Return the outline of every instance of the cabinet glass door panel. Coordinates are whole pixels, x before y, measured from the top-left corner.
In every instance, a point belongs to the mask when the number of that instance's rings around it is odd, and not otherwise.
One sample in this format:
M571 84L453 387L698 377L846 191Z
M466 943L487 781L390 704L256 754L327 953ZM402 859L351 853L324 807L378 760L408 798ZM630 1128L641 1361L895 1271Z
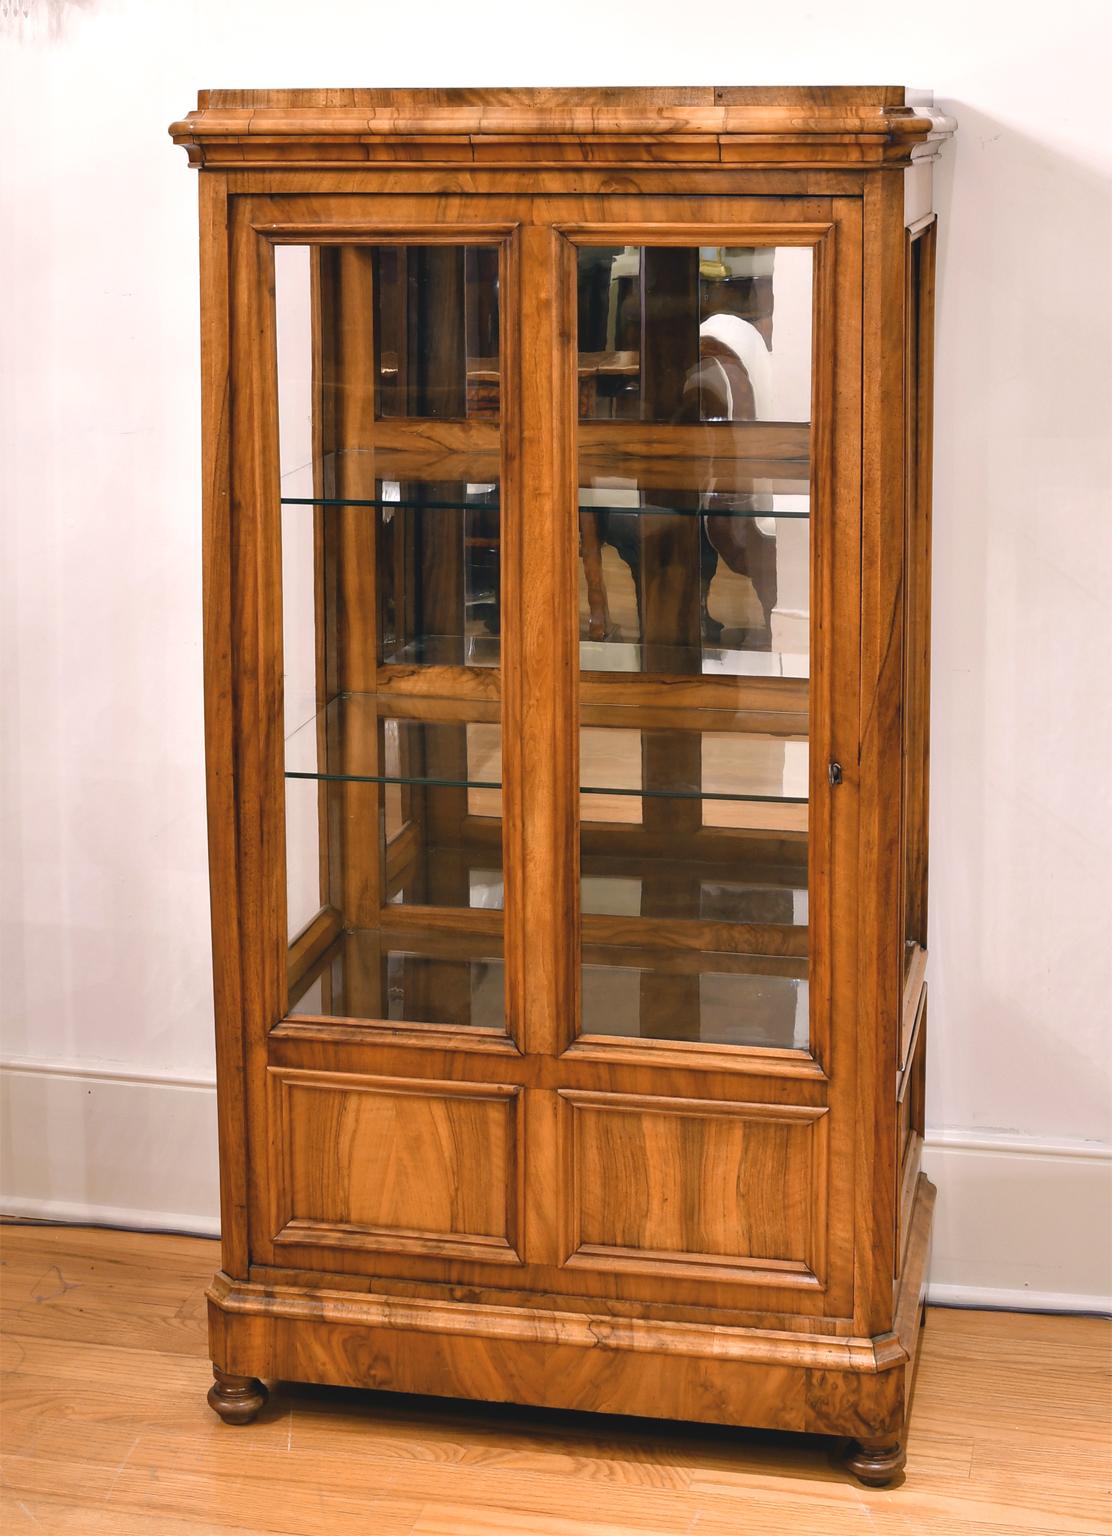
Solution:
M289 1005L294 1014L504 1031L502 881L501 737L499 691L468 689L470 671L498 666L500 641L500 251L496 245L341 244L274 248L281 470Z
M808 848L813 255L808 246L666 246L581 246L578 252L578 485L581 703L579 816L583 953L580 1034L761 1048L808 1048Z
M809 571L808 551L812 258L807 247L592 247L579 250L579 487L581 664L586 671L807 676Z

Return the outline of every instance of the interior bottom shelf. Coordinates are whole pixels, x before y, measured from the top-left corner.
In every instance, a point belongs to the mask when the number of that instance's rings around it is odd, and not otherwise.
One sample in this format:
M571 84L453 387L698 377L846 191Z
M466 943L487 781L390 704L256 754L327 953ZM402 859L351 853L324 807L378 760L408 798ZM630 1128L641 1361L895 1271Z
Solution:
M763 974L755 971L705 969L685 974L645 965L584 963L582 974L582 1035L618 1037L765 1048L806 1049L808 1042L808 988L805 960L797 962L801 975ZM722 957L702 957L709 966Z
M581 1033L586 1036L638 1038L707 1044L805 1049L808 1041L807 959L586 945L582 970ZM500 939L489 934L388 934L375 930L345 930L300 985L289 1006L291 1016L336 1017L506 1031L504 966Z

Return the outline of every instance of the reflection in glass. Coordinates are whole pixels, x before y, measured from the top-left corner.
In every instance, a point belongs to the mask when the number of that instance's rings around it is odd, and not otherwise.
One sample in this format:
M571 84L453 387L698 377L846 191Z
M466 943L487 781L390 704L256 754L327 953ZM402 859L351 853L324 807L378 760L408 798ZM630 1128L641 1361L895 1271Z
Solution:
M376 480L365 498L330 499L284 480L282 490L284 517L293 538L312 530L314 508L326 539L337 543L345 519L374 540L378 611L378 652L380 661L405 665L498 665L500 630L500 522L497 481L485 484Z
M499 341L499 253L497 247L396 245L374 249L375 297L373 312L378 415L385 418L498 419L500 402Z
M579 250L580 598L581 665L592 670L806 676L809 594L808 528L812 258L808 248L598 248ZM614 432L618 422L639 424L639 434ZM716 430L693 437L677 429L701 426Z

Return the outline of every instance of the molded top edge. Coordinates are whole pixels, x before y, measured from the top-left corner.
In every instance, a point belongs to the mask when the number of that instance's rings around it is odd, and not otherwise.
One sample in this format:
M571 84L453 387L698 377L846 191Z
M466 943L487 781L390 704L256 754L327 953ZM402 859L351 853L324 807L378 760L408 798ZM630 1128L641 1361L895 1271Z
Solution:
M692 166L738 164L891 166L933 154L956 125L932 107L926 93L893 86L757 87L270 90L207 90L199 93L199 108L169 128L175 142L187 148L192 164L217 169L271 165L302 168L382 158L511 165L518 160L565 162L596 159L639 165L662 161ZM411 157L404 146L421 146Z

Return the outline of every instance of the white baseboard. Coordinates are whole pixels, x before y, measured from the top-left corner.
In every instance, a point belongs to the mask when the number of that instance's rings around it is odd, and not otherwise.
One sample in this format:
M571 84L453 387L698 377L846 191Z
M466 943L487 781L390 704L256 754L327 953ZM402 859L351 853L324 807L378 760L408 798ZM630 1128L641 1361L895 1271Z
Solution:
M0 1211L15 1216L217 1235L219 1230L215 1091L211 1080L60 1063L11 1060L0 1063ZM923 1166L938 1188L929 1297L935 1304L1112 1313L1112 1148L1102 1144L939 1130L928 1133Z
M12 1216L219 1235L219 1198L215 1089L211 1080L140 1073L79 1065L10 1060L0 1064L0 1211Z
M935 1304L1057 1311L1112 1312L1112 1149L1107 1144L936 1129L927 1133L923 1167L939 1190L935 1214L928 1298Z

